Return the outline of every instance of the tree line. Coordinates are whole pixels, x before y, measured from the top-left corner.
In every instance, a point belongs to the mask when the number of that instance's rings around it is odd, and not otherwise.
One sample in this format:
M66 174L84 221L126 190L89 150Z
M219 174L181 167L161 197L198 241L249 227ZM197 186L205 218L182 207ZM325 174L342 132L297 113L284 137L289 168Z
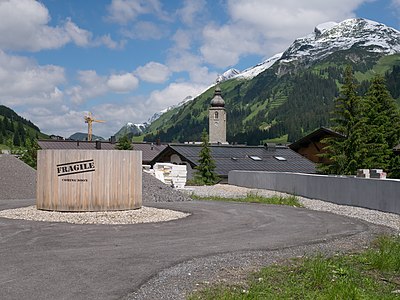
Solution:
M383 169L387 171L389 176L395 178L400 178L400 156L396 156L393 150L400 142L400 113L395 101L388 89L385 77L377 74L371 81L365 94L360 96L359 89L360 85L355 78L351 66L345 68L344 82L341 88L339 97L334 100L334 108L332 112L332 129L341 134L343 138L328 138L324 141L327 145L325 149L327 152L322 155L332 162L327 165L320 165L319 170L324 173L331 174L354 175L358 169ZM400 70L396 68L388 78L396 77Z

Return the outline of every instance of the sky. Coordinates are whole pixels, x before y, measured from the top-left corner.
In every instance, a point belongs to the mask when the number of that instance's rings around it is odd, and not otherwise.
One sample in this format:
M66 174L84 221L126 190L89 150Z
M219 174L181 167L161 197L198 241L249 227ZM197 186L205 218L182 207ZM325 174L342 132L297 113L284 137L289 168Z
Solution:
M360 17L383 23L398 30L400 29L400 0L338 0L332 1L310 0L86 0L0 0L0 104L8 106L38 126L42 132L67 137L76 132L88 132L83 118L89 111L97 119L106 121L93 124L93 133L107 139L128 122L137 123L145 122L155 113L180 102L188 96L196 96L214 83L218 75L233 67L241 71L285 50L297 38L311 33L318 24L330 21L339 22L349 18Z

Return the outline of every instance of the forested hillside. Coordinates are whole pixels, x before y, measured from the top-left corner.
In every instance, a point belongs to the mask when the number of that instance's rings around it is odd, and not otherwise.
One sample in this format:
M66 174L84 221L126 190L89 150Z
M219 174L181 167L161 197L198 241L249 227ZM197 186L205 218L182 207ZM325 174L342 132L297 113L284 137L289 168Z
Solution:
M25 119L6 106L0 105L0 143L9 147L7 148L18 147L22 147L26 146L27 140L31 141L40 138L46 138L47 136L41 133L38 127L30 121Z

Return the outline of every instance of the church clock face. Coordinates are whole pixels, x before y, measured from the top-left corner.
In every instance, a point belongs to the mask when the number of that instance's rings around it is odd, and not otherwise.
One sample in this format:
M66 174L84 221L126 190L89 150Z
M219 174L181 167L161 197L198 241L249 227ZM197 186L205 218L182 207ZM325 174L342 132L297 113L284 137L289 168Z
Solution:
M217 121L215 121L214 124L217 128L219 124L219 122Z

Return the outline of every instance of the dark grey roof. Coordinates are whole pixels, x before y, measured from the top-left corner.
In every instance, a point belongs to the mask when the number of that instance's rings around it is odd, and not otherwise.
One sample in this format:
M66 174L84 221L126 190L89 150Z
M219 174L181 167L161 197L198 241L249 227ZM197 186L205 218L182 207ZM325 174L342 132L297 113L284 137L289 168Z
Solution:
M80 141L62 140L39 140L38 143L41 149L72 149L79 150L77 149L86 150L96 150L96 145L96 141ZM132 143L133 149L136 150L142 151L142 162L147 163L154 159L167 145L158 145L150 143ZM97 141L99 143L101 143L101 150L114 150L117 144L101 141Z
M319 142L323 139L329 136L332 137L344 137L343 135L328 128L324 127L320 127L320 128L303 137L295 142L289 145L289 146L292 150L297 151L302 147L306 147L308 145L313 142Z
M227 176L229 171L234 170L264 171L281 172L316 173L315 164L289 148L284 146L279 146L268 148L261 146L220 145L210 146L212 156L216 163L216 172L221 176ZM161 156L164 151L173 151L185 158L194 165L198 164L199 153L201 149L201 145L171 144L158 156ZM262 160L253 160L251 156L259 157ZM275 157L282 157L286 160L279 160ZM153 161L154 163L157 159L157 157Z

